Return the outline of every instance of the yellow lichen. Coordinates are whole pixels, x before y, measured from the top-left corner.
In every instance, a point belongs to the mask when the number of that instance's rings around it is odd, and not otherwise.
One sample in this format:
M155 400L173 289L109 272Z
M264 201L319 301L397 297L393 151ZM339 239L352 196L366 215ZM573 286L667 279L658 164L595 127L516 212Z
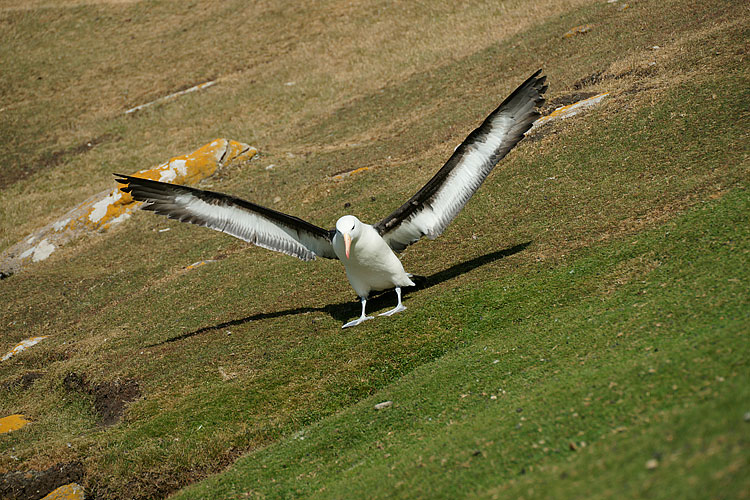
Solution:
M6 433L20 429L30 423L22 414L14 414L0 419L0 434Z
M134 176L153 180L178 184L195 184L213 174L220 164L224 164L236 161L243 161L251 158L258 150L238 142L224 139L217 139L189 154L175 157L164 163L153 168L136 172ZM90 205L88 209L77 218L68 222L66 227L75 228L83 226L89 229L105 229L114 221L128 213L140 203L133 201L131 195L118 190L123 185L118 185L107 197L93 201L89 200L80 206Z
M0 359L0 361L4 361L24 350L27 348L32 346L47 338L49 336L40 336L38 337L33 337L22 341L17 344L13 348Z
M82 487L76 483L71 483L60 487L51 492L40 500L84 500L84 491Z
M589 32L592 28L592 26L588 24L582 25L572 28L562 36L566 38L570 38L577 35L582 34Z
M370 169L370 167L361 167L350 171L341 173L333 176L332 179L335 180L340 180L353 174L355 174L366 171Z

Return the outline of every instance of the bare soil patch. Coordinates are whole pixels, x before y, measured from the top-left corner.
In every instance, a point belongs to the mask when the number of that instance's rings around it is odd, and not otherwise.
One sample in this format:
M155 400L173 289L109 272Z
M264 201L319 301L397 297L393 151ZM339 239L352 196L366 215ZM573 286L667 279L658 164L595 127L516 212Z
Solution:
M29 388L36 380L44 375L42 372L31 371L26 373L12 381L4 383L1 387L5 390L25 390Z
M37 471L11 472L0 475L0 498L7 500L39 500L60 486L75 482L80 483L84 475L84 469L81 462L75 462L57 464L45 470Z
M94 406L99 416L99 426L109 426L119 422L127 405L141 395L138 383L133 379L118 380L93 384L87 381L85 375L71 372L63 379L63 386L69 391L87 394L94 397Z

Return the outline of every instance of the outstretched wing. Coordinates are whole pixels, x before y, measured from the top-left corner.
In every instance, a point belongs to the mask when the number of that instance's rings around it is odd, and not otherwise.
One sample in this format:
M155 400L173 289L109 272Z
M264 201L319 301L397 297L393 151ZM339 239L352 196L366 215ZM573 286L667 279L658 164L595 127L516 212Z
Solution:
M394 251L400 251L425 235L432 239L438 237L464 206L499 161L518 143L540 115L536 109L544 102L543 95L547 88L546 79L539 70L526 80L487 117L481 125L469 135L432 179L402 206L374 226Z
M126 185L120 188L122 192L130 193L135 200L145 202L144 210L150 210L170 218L203 226L226 233L261 247L293 256L305 261L311 260L318 256L328 258L336 258L331 242L334 233L297 218L229 195L114 173L117 182Z

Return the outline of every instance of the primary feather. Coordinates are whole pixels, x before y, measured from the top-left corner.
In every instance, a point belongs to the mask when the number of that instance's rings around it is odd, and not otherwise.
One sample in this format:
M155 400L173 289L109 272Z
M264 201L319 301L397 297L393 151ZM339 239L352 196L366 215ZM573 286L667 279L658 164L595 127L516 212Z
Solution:
M460 211L499 161L520 141L536 119L540 116L536 108L544 102L542 95L547 90L546 79L539 70L530 77L507 98L463 142L439 171L408 201L374 226L381 235L395 251L399 252L425 235L432 239L439 236Z
M126 185L121 190L131 194L135 200L147 202L143 208L182 222L187 222L206 227L226 233L261 247L287 254L305 261L312 260L318 256L328 258L337 258L331 243L333 233L303 220L229 195L120 174L116 174L118 182Z
M439 171L408 201L373 227L348 214L340 218L335 229L329 231L298 218L229 195L124 175L115 174L121 190L146 203L143 208L168 217L218 230L259 246L306 260L318 257L339 258L344 264L350 283L361 299L362 313L359 319L346 323L344 327L354 326L372 318L365 315L366 299L371 291L395 287L398 299L397 308L382 314L389 315L406 309L401 302L401 287L415 285L394 252L400 251L425 236L433 239L440 235L473 195L499 161L522 139L539 115L536 108L544 102L543 95L547 88L540 70L533 74L493 111L463 142Z

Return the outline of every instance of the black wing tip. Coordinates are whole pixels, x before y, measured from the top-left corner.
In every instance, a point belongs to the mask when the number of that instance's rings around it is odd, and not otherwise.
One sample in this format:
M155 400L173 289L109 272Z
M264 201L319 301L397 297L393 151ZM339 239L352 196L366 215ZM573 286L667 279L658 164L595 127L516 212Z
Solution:
M540 69L533 74L523 83L519 86L518 90L525 89L530 87L537 91L541 95L545 93L548 88L547 80L547 76L541 73L544 71Z
M132 185L131 187L130 184L132 177L124 174L112 173L115 177L115 181L122 186L119 186L119 191L126 193L130 193L132 189Z
M136 196L133 192L134 190L151 189L155 189L158 191L164 191L168 187L172 189L182 188L190 190L190 188L177 184L166 183L146 178L123 174L113 173L116 182L123 185L118 189L121 191ZM139 198L135 198L139 201L144 201Z
M115 177L115 182L122 185L119 188L120 191L127 193L131 193L134 187L134 181L146 180L129 175L116 173L112 173Z
M542 74L543 70L539 69L529 77L510 94L491 115L508 105L522 95L533 100L535 108L540 108L545 102L544 94L548 90L549 86L546 82L547 76Z
M540 68L530 76L527 80L528 81L536 79L537 80L542 84L545 83L546 79L546 75L543 75L543 68Z
M163 184L178 185L156 181L152 179L131 175L112 173L115 177L115 181L124 184L132 183L149 184Z
M532 101L535 109L524 111L524 117L519 119L517 124L511 131L509 151L519 142L533 125L533 122L542 115L538 110L544 104L545 100L543 94L548 90L547 79L541 67L531 75L510 94L502 102L493 112L488 115L480 127L471 132L461 145L455 150L453 155L438 173L406 203L374 226L381 236L387 233L409 217L416 207L423 205L424 200L430 197L447 175L447 172L440 177L441 173L456 155L461 155L463 147L469 142L476 139L486 128L490 126L494 116L508 106L515 107ZM414 241L407 243L395 242L388 242L394 251L401 251ZM507 151L495 159L495 164L505 155Z
M548 89L547 80L547 75L543 75L543 69L539 69L525 80L516 90L519 91L524 89L531 88L535 89L539 94L543 94Z
M126 184L129 180L131 177L125 174L113 173L114 178L115 176L115 181L122 184Z

